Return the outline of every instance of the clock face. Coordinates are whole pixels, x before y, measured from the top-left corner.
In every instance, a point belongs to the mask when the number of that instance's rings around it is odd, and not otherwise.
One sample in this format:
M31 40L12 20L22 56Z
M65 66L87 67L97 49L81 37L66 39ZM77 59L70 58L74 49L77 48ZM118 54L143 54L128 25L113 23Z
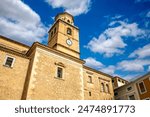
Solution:
M66 42L70 47L72 45L72 41L69 39L67 39Z

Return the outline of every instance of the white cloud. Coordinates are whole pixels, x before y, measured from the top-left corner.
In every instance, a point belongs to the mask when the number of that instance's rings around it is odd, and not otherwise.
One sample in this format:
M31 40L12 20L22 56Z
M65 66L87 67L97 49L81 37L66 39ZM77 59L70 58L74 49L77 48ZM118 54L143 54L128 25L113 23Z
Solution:
M148 66L148 70L146 71L150 71L150 66Z
M67 12L75 16L82 14L86 14L89 10L91 5L91 0L71 0L73 1L67 0L45 0L46 2L54 8L62 8Z
M87 62L84 64L88 66L96 69L96 68L100 68L104 66L101 62L97 61L95 58L89 57L83 60Z
M108 74L113 75L114 75L116 68L115 66L111 65L110 66L102 68L99 70L101 71Z
M95 69L100 69L98 70L108 74L113 75L114 75L116 68L115 66L111 65L110 65L107 67L102 63L101 62L96 60L95 58L89 57L83 60L87 62L84 64Z
M150 57L150 44L145 45L143 48L139 48L129 55L129 58L137 57L140 58Z
M130 74L123 76L123 78L131 82L132 81L133 81L140 77L140 74L136 74L138 73L134 74Z
M110 19L114 20L119 19L124 16L122 15L116 15Z
M146 31L147 29L147 36L149 37L148 40L150 38L149 34L150 36L150 27L149 29L150 25L150 20L149 22L150 18L149 20L150 16L150 10L146 10L142 11L139 15L141 20L140 19L140 24L142 24L145 28Z
M27 5L25 4L20 0L4 0L0 5L0 34L8 37L16 39L16 40L27 44L31 44L35 41L37 41L41 42L43 37L46 35L46 28L41 22L40 16Z
M144 71L144 66L146 66L150 65L150 60L148 59L144 60L140 60L137 59L133 60L126 60L122 61L117 64L117 68L118 70L127 71L140 72Z
M150 10L146 15L146 17L150 18Z
M93 37L92 39L85 47L89 49L93 52L97 53L104 54L104 56L109 57L111 57L116 54L123 54L124 50L123 50L127 45L128 44L124 43L123 38L126 37L130 37L128 36L132 37L139 38L146 34L145 33L142 29L138 28L138 24L134 23L130 24L122 21L114 21L110 23L109 26L112 26L106 30L101 34L100 34L98 38ZM115 24L118 24L116 27Z

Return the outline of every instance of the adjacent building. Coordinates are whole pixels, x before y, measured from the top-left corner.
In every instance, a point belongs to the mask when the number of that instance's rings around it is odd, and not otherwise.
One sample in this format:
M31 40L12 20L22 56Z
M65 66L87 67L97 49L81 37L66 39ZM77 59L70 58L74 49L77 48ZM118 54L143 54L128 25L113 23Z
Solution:
M129 82L126 80L118 76L116 76L112 78L113 89L114 88L115 89L124 85L128 84Z
M139 78L135 81L136 83L136 87L138 91L139 97L139 99L144 100L150 100L150 72L145 75Z
M22 43L17 42L3 36L0 36L0 99L19 100L21 99L26 100L35 100L39 99L52 100L110 100L114 99L114 95L112 83L112 76L96 70L89 67L85 66L85 61L80 59L79 34L79 28L74 25L74 20L73 16L65 12L59 14L55 17L55 21L50 30L49 29L49 34L48 45L44 45L38 42L33 42L32 46L28 46Z
M114 89L114 93L116 101L117 100L149 100L150 98L150 72L145 75L141 77L140 77L133 81L127 84L120 87Z

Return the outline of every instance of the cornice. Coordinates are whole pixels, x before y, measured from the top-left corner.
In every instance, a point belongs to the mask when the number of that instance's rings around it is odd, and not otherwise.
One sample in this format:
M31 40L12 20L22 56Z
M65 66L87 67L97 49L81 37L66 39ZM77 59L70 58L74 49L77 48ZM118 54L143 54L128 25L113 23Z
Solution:
M101 74L108 77L112 78L114 77L110 75L102 72L94 69L87 66L83 65L83 69L84 68L91 71L96 72L96 73Z
M55 21L59 15L67 14L68 15L72 17L72 18L74 22L74 17L70 14L68 12L64 12L62 13L58 13L55 18Z
M58 45L67 49L78 54L80 54L80 52L78 52L68 47L64 46L63 45L58 43L59 44L55 44L54 46Z
M56 54L63 57L73 60L81 64L84 64L86 62L80 59L65 53L55 49L49 47L45 45L38 43L40 42L36 42L34 43L33 44L29 50L26 55L29 56L30 56L30 53L31 55L33 51L38 47L45 50Z
M20 52L10 49L0 45L0 50L5 52L9 52L8 53L16 55L24 58L29 59L26 55Z
M30 46L24 44L17 41L11 39L4 36L0 35L0 39L1 38L10 42L23 46L27 48L30 48Z
M140 77L139 77L133 81L129 82L128 83L128 84L115 88L115 90L116 90L126 87L130 85L135 84L142 80L145 80L149 75L150 77L150 72L149 72L144 75Z
M79 28L66 22L60 19L56 20L58 21L55 21L51 28L49 29L48 34L50 32L57 23L58 22L62 22L69 25L70 26L78 30L79 30Z
M129 81L126 80L118 76L114 76L113 78L117 78L122 80L128 83Z

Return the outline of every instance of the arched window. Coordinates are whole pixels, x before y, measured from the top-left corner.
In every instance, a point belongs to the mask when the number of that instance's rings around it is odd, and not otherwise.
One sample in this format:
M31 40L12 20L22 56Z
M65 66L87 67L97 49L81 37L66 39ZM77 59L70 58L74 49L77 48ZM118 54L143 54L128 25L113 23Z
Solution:
M89 96L93 95L91 94L93 93L89 92Z
M67 34L72 35L72 30L69 28L67 28Z
M101 91L104 92L105 92L105 90L104 83L101 83Z
M106 92L109 93L109 86L110 85L106 84Z
M56 32L56 26L54 29L54 35Z
M51 38L53 35L53 30L51 33Z

